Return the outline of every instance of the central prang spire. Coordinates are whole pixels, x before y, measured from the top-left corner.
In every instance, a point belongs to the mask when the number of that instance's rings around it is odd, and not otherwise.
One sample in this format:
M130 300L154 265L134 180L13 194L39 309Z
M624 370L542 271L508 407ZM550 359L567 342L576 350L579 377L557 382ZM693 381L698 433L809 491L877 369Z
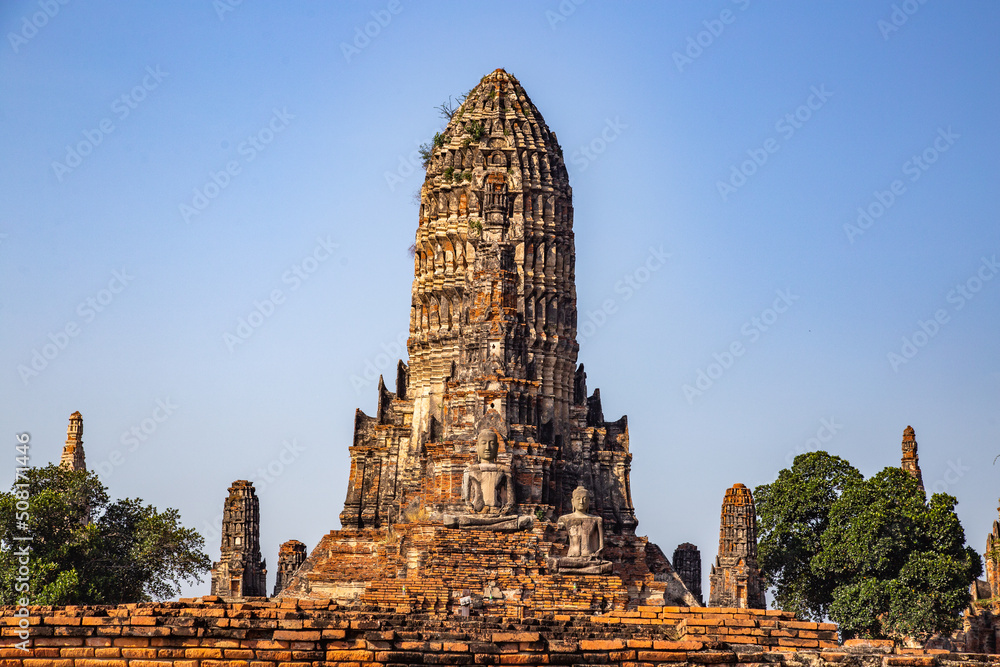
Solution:
M483 434L494 433L499 443L495 464L510 472L515 489L509 511L522 516L560 516L572 510L572 494L581 484L594 494L593 508L609 534L634 535L636 520L630 497L627 419L605 421L598 390L588 396L584 367L577 368L575 263L572 194L560 146L517 80L500 68L486 76L468 94L429 148L415 243L408 363L399 362L393 392L380 380L377 414L356 413L351 476L341 521L345 529L364 529L463 514L466 510L465 472L476 455L475 445Z
M494 409L514 436L549 439L567 432L577 358L572 194L560 146L516 78L499 68L485 77L470 91L443 131L435 136L423 186L416 243L410 329L408 397L414 399L413 440L451 438L470 426L464 415L448 414L447 396L461 390L469 394L463 403L471 415Z
M408 363L398 362L393 392L380 377L376 412L371 416L356 410L349 482L338 531L331 531L290 578L282 597L332 598L344 603L454 613L481 590L491 603L514 604L526 615L618 609L644 604L698 605L658 547L636 533L637 520L631 496L628 418L605 420L599 389L588 395L586 374L577 359L572 193L559 143L515 78L498 68L472 89L429 149L416 235Z

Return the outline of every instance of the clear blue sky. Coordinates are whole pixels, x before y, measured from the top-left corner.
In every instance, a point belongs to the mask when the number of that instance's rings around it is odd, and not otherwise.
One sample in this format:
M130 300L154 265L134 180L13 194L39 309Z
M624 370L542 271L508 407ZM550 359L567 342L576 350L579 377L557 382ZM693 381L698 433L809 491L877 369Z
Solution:
M131 3L33 1L2 4L0 58L0 429L10 449L0 459L5 485L12 477L15 432L31 432L35 464L58 459L70 412L84 413L87 464L101 471L112 493L179 508L185 523L207 533L209 555L218 556L217 520L230 482L257 480L270 588L279 542L295 538L312 548L326 531L340 527L355 407L374 412L377 391L364 372L392 371L408 316L420 170L412 168L412 151L444 125L433 108L499 66L517 76L563 145L574 192L581 354L592 388L600 386L608 419L628 413L634 459L632 486L640 528L669 555L681 541L700 545L706 575L717 548L719 507L728 485L767 483L815 438L869 475L899 462L903 428L914 425L927 487L953 493L971 545L981 551L997 509L1000 444L1000 272L998 92L1000 88L1000 6L992 2L890 1L820 3L706 2L318 3L211 2ZM30 374L34 353L51 357ZM259 469L281 472L265 483Z

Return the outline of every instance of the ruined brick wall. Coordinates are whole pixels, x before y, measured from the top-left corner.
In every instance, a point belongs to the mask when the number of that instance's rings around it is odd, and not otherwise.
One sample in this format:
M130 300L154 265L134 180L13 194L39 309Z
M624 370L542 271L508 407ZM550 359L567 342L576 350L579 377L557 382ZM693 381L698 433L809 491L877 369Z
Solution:
M975 580L970 587L971 603L963 615L963 627L950 637L944 638L937 637L932 640L942 647L977 652L995 651L1000 642L1000 563L1000 520L995 520L986 541L986 550L984 554L986 580Z
M735 645L753 645L771 650L832 649L838 647L838 633L836 624L799 621L792 612L773 610L724 608L716 607L695 608L643 606L635 610L612 612L592 619L596 623L630 625L666 625L674 627L677 638L708 643L723 642Z
M975 602L964 612L962 628L950 637L935 637L928 643L928 647L979 653L993 653L997 651L998 641L1000 634L1000 611L995 603L981 606Z
M894 649L889 642L853 641L837 646L834 632L822 625L793 621L785 613L713 608L645 608L619 615L569 616L520 620L498 616L446 617L430 615L376 614L357 610L345 611L328 602L291 600L224 603L212 596L195 600L106 607L30 607L28 652L17 649L18 620L12 607L0 608L0 666L7 667L275 667L286 666L423 664L618 665L703 664L833 667L985 667L1000 664L1000 656Z

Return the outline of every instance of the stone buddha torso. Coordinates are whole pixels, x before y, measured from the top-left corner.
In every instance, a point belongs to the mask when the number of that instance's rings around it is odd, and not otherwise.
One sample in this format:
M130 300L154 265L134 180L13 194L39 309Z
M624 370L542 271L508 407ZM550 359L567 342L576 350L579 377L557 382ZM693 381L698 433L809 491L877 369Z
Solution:
M466 481L462 486L467 488L466 504L476 512L500 510L505 506L509 505L505 498L508 494L508 480L510 476L509 470L499 464L482 462L468 466L465 475Z

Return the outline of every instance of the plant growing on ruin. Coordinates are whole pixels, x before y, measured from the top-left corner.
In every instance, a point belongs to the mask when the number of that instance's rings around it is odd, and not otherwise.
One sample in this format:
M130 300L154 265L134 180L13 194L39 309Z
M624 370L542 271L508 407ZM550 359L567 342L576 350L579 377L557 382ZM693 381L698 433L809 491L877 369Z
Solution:
M1000 547L995 546L990 549L984 554L984 558L988 561L992 562L996 566L1000 567Z
M423 168L427 168L432 158L433 147L432 143L423 143L418 148L418 152L420 156Z
M485 129L479 121L471 121L466 127L466 131L471 137L472 141L479 141L485 133Z
M477 219L470 219L468 223L469 230L477 233L481 233L483 229L483 225L481 220Z
M454 116L456 112L461 106L468 95L462 95L453 102L450 95L444 103L434 108L438 110L439 114L446 122L451 120Z
M11 604L26 593L17 591L15 576L19 566L16 551L23 543L13 538L26 532L32 536L28 583L32 604L118 604L170 598L178 594L183 581L194 584L210 569L211 562L203 550L204 540L195 530L182 527L177 509L168 509L162 512L138 499L111 500L96 474L50 465L44 468L30 468L21 482L28 485L29 504L27 532L18 523L16 506L18 489L0 495L0 604Z
M471 182L472 180L472 171L470 170L465 170L462 174L462 178L463 180Z
M441 132L436 132L433 138L433 143L434 147L438 147L439 148L444 146L445 142L445 137Z
M448 181L452 181L454 177L454 167L448 167L443 171L443 176L444 180Z

